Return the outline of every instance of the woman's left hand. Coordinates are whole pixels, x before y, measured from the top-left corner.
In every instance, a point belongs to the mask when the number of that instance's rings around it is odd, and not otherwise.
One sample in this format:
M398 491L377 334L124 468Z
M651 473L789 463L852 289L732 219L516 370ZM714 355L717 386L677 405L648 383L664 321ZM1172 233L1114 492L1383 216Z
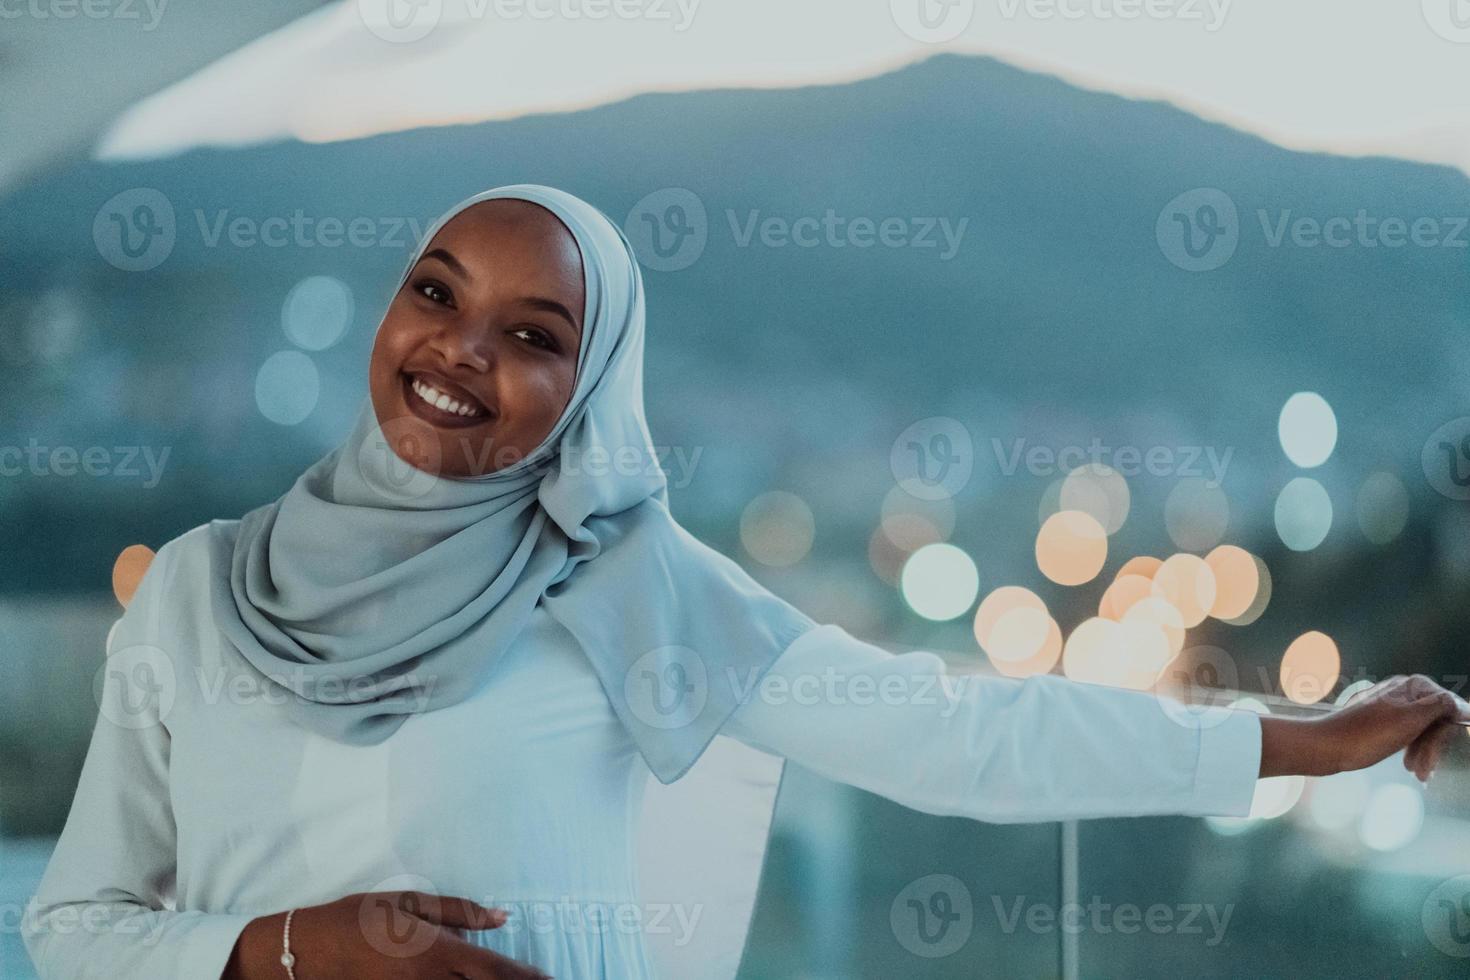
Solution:
M1382 682L1329 715L1320 718L1298 719L1263 716L1260 776L1298 775L1319 776L1365 768L1405 749L1404 766L1426 783L1437 765L1444 747L1456 736L1465 737L1466 729L1456 722L1470 720L1470 704L1423 675L1397 676Z

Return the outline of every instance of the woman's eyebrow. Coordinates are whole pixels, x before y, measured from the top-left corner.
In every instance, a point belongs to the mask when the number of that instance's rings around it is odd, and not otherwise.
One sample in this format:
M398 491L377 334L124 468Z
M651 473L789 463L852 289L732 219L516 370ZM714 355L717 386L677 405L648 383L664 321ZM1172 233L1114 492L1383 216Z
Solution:
M580 336L580 327L571 313L564 304L545 297L528 297L522 301L532 308L560 316L566 320L576 333ZM442 248L434 248L424 254L423 259L435 258L467 280L473 279L466 267L448 251Z
M434 248L424 254L423 259L436 258L465 279L473 278L463 264L449 252L442 248Z
M580 328L575 319L565 305L557 301L542 297L527 297L523 302L536 309L558 315L565 319L570 326L580 335Z

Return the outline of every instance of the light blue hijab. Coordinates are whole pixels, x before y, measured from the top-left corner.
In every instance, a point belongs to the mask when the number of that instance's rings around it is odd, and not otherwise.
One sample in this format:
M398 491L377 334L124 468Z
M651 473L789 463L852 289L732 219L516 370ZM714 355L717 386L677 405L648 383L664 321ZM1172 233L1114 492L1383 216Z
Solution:
M514 185L483 192L452 208L425 234L399 286L446 222L473 204L502 197L529 201L548 209L572 232L582 254L586 300L576 382L568 407L542 445L526 459L478 478L443 478L408 466L391 449L365 396L347 441L310 467L281 498L232 521L211 522L213 612L223 634L256 670L293 693L285 708L300 725L343 742L372 745L388 737L411 713L457 704L478 689L501 654L517 641L537 603L584 649L611 702L658 779L668 784L688 770L749 689L790 643L817 623L755 582L738 565L685 532L668 511L666 483L644 416L642 377L646 309L641 272L628 239L600 210L566 192L538 185Z

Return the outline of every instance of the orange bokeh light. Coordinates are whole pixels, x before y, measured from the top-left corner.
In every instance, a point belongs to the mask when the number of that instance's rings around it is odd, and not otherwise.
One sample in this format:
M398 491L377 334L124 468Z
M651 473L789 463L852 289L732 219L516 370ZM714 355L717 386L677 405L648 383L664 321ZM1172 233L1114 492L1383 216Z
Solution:
M1209 611L1209 615L1222 620L1236 619L1244 615L1255 601L1260 587L1260 576L1255 558L1244 549L1231 545L1222 545L1212 550L1204 560L1214 575L1216 586L1215 600Z
M1340 677L1341 661L1337 646L1331 638L1319 631L1311 631L1300 636L1290 644L1282 659L1280 676L1283 693L1294 702L1301 704L1311 704L1322 700L1332 689Z
M1039 531L1035 546L1036 561L1041 572L1049 579L1059 584L1070 586L1081 585L1095 578L1105 564L1107 555L1107 534L1102 525L1092 516L1080 511L1063 510L1049 517Z
M112 586L115 597L124 608L128 606L154 557L153 550L144 545L137 544L126 547L118 556L112 570Z

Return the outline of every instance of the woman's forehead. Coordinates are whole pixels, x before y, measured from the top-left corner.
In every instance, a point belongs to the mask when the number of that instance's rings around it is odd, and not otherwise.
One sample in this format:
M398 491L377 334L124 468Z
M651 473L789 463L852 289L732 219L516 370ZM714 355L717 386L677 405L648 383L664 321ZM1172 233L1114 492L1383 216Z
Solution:
M586 293L581 251L574 236L554 213L536 203L517 199L494 199L474 204L452 216L424 247L420 261L431 258L440 260L472 284L555 301L572 313L580 333L585 315Z
M527 248L554 251L569 251L580 259L580 253L574 235L554 213L540 204L528 200L506 198L483 201L468 206L451 217L434 237L433 242L442 244L446 241L470 241L476 239L487 239L502 243L512 240L524 244Z

